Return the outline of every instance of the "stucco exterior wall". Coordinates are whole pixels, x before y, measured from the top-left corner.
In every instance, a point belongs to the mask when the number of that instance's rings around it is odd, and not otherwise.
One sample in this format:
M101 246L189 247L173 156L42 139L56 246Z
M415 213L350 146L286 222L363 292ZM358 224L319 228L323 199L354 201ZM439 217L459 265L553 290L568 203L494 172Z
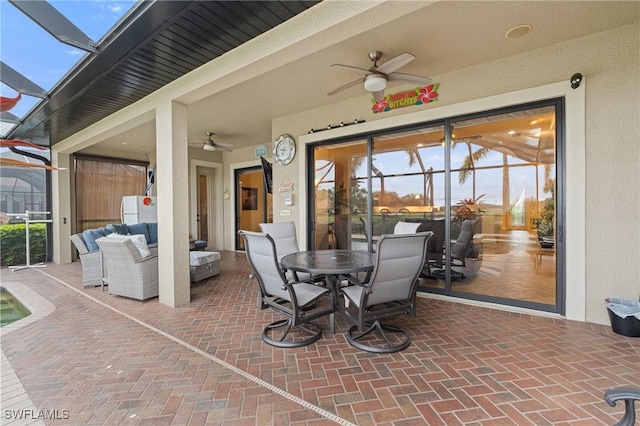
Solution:
M566 221L581 220L585 222L584 230L586 275L585 294L567 294L567 304L578 303L588 322L608 324L604 301L606 297L638 298L640 294L640 224L637 217L640 206L640 141L639 119L640 115L640 23L632 25L456 72L434 77L434 82L440 83L439 102L419 107L425 109L450 107L453 116L458 103L564 81L568 85L572 73L581 72L584 76L586 121L584 140L567 140L567 144L584 144L585 160L586 177L583 188L567 187L567 196L571 197L571 191L585 191L585 211L575 212L568 208ZM273 120L272 139L283 133L290 133L297 141L311 129L355 119L378 120L415 112L417 108L407 108L376 115L371 114L369 96L364 96L327 107ZM295 183L298 208L293 210L291 217L281 218L278 213L284 206L283 195L274 190L274 221L293 219L297 224L305 221L304 196L304 155L297 155L293 162L285 167L274 164L274 186L286 176ZM357 132L356 126L351 126L348 131ZM297 150L304 150L300 143Z

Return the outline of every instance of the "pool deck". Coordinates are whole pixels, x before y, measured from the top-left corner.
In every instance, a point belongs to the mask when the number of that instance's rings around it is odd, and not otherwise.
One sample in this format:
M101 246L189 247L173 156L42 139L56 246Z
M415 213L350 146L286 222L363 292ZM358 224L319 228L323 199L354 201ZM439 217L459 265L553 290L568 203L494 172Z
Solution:
M35 314L0 329L2 340L2 425L44 424L101 425L129 424L146 425L401 425L611 425L622 419L623 403L611 408L602 398L606 390L619 387L640 387L640 339L620 336L603 326L419 297L417 318L401 318L401 325L411 331L412 346L397 354L369 354L350 347L343 336L348 324L337 316L335 336L326 332L317 343L303 348L277 349L263 343L260 336L263 327L274 319L272 312L257 310L257 283L251 279L244 254L222 251L222 274L191 286L191 304L177 309L160 304L156 298L143 302L111 295L96 288L83 289L80 263L19 271L0 270L1 283ZM31 414L44 413L55 418L17 420L5 410Z

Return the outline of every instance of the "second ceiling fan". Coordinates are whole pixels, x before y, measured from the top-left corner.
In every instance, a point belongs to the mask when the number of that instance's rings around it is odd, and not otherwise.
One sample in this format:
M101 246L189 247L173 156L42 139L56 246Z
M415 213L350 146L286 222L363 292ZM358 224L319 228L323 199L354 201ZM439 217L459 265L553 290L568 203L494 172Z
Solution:
M212 136L215 134L212 132L206 132L207 139L202 140L203 144L202 149L206 151L222 151L229 152L233 150L231 148L235 146L233 143L217 142L212 139Z
M341 86L334 90L328 93L329 96L354 86L362 84L367 91L371 92L376 102L384 99L384 91L388 82L394 82L396 81L414 83L421 85L427 84L431 82L431 78L403 73L395 72L416 58L413 54L406 52L395 57L378 66L377 62L382 58L382 51L374 50L367 54L374 65L368 69L342 64L334 64L330 66L342 67L365 75L365 76Z

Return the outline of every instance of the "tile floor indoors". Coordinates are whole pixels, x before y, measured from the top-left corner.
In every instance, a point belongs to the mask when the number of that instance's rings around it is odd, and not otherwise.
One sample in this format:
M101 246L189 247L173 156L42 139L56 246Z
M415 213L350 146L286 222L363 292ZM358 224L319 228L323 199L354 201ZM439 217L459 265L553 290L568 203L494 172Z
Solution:
M2 424L32 424L27 420L15 421L17 412L44 417L33 424L113 425L118 424L155 425L319 425L323 424L398 425L612 425L622 417L623 403L611 408L603 400L604 391L617 387L640 387L640 339L616 335L607 327L419 297L417 317L398 319L411 333L412 345L401 353L382 355L362 352L349 346L343 336L348 324L338 317L336 335L326 333L316 344L296 349L276 349L261 342L262 327L273 320L273 313L257 309L257 283L250 279L247 261L243 253L222 252L221 275L192 285L190 306L175 309L158 303L158 297L144 302L109 295L98 288L82 289L80 263L13 272L0 270L3 287L24 287L36 293L36 308L41 317L2 330Z

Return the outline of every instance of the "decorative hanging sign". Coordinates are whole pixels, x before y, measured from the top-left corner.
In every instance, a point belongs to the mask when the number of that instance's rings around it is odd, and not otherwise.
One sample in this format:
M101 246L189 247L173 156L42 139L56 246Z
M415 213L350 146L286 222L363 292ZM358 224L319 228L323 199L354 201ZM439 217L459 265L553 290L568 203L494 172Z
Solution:
M279 185L278 190L280 192L290 192L294 190L294 185L289 179L287 175L285 175L281 184Z
M374 114L380 113L409 106L426 104L437 101L438 95L437 90L440 84L431 84L431 85L413 90L401 92L385 96L384 98L377 102L373 98L372 101L373 105L371 109Z

